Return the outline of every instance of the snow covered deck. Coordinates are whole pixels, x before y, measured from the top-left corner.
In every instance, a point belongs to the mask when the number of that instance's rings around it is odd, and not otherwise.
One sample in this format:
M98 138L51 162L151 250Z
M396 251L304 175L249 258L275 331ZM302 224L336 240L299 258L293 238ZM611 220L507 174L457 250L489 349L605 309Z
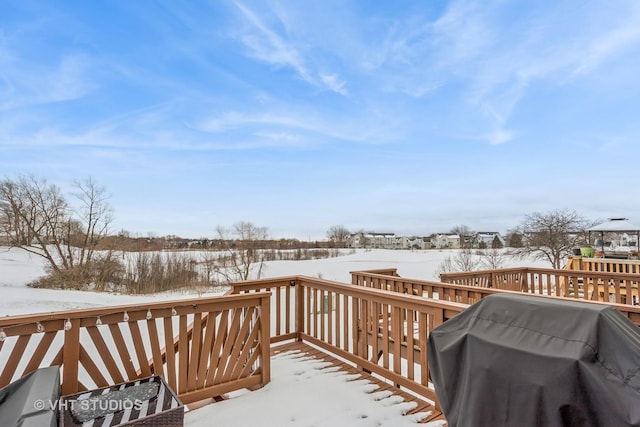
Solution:
M252 392L230 393L227 399L190 411L185 416L185 425L189 427L209 426L215 418L215 425L223 427L258 426L313 425L319 427L332 427L340 425L398 427L413 425L417 422L432 427L446 425L444 417L433 409L433 405L414 395L407 393L360 370L349 364L305 343L294 342L272 347L272 381L265 387Z
M443 415L434 407L433 402L430 402L419 396L409 393L362 370L321 350L304 343L297 342L276 346L272 348L272 354L277 355L287 353L293 353L298 355L298 357L306 357L325 362L337 371L349 375L349 381L363 380L371 385L370 392L382 393L386 398L393 397L398 397L402 400L393 399L398 403L403 402L410 404L404 407L408 409L402 415L414 415L414 417L423 422L444 419Z

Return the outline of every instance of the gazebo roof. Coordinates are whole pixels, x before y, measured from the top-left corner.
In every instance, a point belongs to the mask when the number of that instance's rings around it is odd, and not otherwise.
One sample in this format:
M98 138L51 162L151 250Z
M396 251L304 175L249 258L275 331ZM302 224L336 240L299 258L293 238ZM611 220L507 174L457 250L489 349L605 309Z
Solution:
M626 218L612 218L607 221L596 225L586 230L589 231L616 232L640 232L640 226L632 223Z

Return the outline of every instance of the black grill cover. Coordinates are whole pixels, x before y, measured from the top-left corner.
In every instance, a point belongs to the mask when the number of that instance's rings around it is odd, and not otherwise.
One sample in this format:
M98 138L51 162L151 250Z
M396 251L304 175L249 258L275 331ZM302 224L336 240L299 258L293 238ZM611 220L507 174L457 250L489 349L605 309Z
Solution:
M481 426L640 426L640 328L615 309L605 305L512 294L495 294L485 298L433 330L429 337L428 355L431 375L437 396L450 427Z
M56 427L58 423L58 410L57 403L60 396L60 366L52 366L38 369L11 383L0 390L0 426L5 427Z

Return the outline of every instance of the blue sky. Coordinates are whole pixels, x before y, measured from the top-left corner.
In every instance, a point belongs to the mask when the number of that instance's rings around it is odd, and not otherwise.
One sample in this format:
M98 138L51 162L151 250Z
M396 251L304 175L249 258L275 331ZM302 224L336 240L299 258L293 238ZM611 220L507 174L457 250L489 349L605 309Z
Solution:
M242 219L269 228L273 237L323 238L331 225L342 224L354 232L360 229L424 235L464 224L473 229L505 231L521 222L526 213L571 208L594 220L620 215L640 222L640 3L636 0L588 1L289 1L49 1L9 0L0 6L0 176L11 177L32 172L68 190L73 180L91 177L108 189L115 215L114 227L145 235L213 236L217 225L228 226Z

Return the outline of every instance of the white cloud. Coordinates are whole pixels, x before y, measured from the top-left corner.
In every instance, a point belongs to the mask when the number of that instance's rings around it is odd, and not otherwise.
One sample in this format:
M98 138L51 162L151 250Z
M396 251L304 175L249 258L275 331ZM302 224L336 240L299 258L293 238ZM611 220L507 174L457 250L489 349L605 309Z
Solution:
M488 16L491 12L492 7L491 3L486 1L476 2L464 1L453 2L442 17L433 24L432 29L438 46L440 50L439 58L441 66L456 65L483 55L489 49L493 46L495 29L489 23Z
M90 91L93 86L89 71L91 67L90 60L82 55L70 55L62 58L57 70L54 72L47 83L50 87L50 93L45 97L52 101L62 101L80 98Z
M337 74L319 72L308 65L309 61L305 59L305 49L299 46L304 46L305 42L296 43L288 33L285 37L271 28L250 9L237 1L236 5L250 25L250 29L241 32L239 38L248 49L251 56L261 61L277 66L288 67L294 70L302 80L314 86L318 86L344 96L348 94L345 86L346 82L340 79Z
M513 139L514 134L510 131L503 129L498 129L486 135L486 140L492 145L497 145L505 143Z
M238 129L247 129L256 126L263 126L280 127L314 131L318 130L319 126L317 120L308 116L298 115L297 116L277 113L245 113L237 111L231 111L208 118L195 125L191 125L195 129L208 132L223 132Z
M320 77L325 86L332 91L344 96L348 96L348 92L345 87L346 83L344 80L340 80L336 74L320 74Z
M306 68L302 59L297 49L264 24L252 10L237 1L236 5L245 17L257 31L257 33L247 32L241 35L241 39L246 46L250 49L252 55L256 58L265 62L280 66L287 66L293 68L302 79L311 83L313 80Z
M261 131L257 131L252 134L255 136L289 144L295 144L301 142L302 140L301 136L297 134L288 132L277 132Z
M439 83L432 84L430 85L426 84L422 85L418 83L415 87L408 87L402 90L402 92L412 97L417 98L422 98L429 94L434 92L445 84L443 81Z
M630 46L637 46L640 41L640 12L635 15L630 16L627 22L623 25L597 37L590 44L585 54L581 56L573 75L577 75L589 73L596 69L600 64L604 62L610 57Z
M11 95L6 97L6 101L0 103L0 111L7 111L18 108L78 99L83 97L93 90L95 83L91 76L93 67L90 59L81 54L69 54L60 58L55 65L45 65L35 64L27 59L15 58L10 61L0 61L4 69L1 77L7 93Z

